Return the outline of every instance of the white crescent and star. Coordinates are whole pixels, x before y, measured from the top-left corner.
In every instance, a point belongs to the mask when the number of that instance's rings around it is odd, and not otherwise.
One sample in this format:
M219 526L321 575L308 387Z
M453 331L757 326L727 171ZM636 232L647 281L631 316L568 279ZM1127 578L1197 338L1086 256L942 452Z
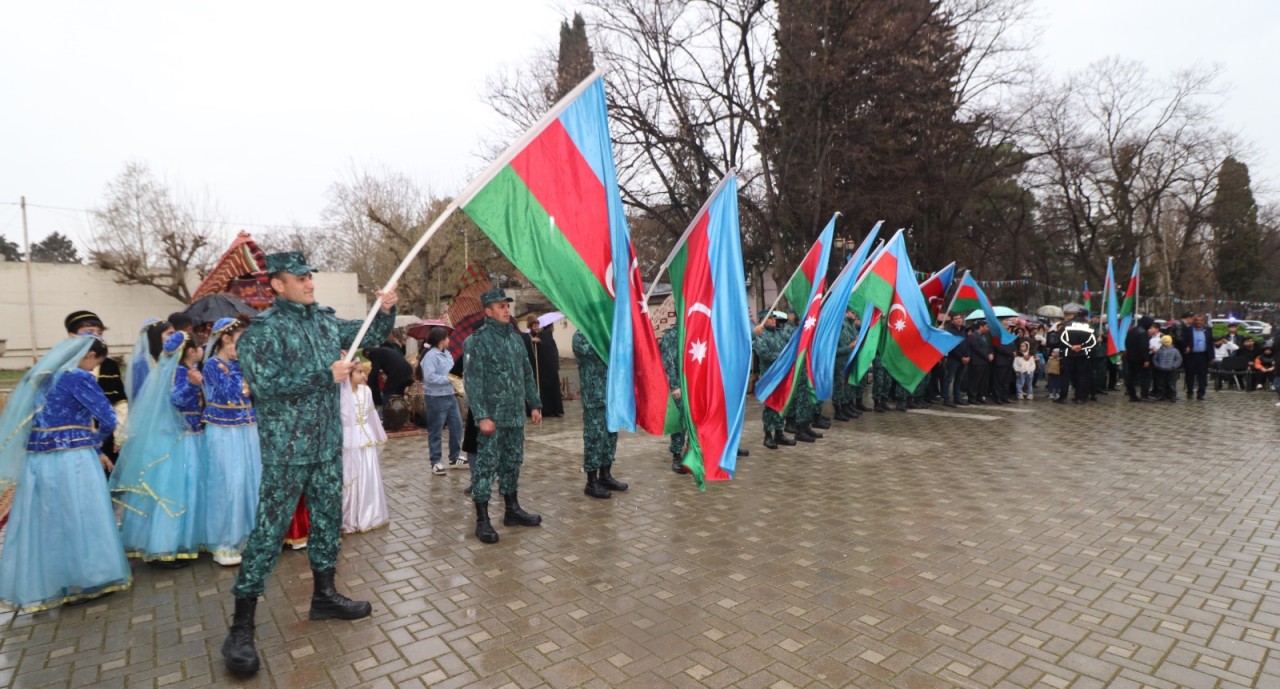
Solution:
M688 353L692 360L696 363L701 364L707 355L708 350L707 341L694 340L690 342L690 349ZM711 309L702 302L696 302L687 309L686 319L696 313L700 313L710 318L712 314Z
M894 303L891 307L889 314L890 325L893 330L899 332L905 329L906 326L905 321L907 317L907 312L904 305L900 303ZM900 319L894 320L893 315L896 310L901 310L903 315Z

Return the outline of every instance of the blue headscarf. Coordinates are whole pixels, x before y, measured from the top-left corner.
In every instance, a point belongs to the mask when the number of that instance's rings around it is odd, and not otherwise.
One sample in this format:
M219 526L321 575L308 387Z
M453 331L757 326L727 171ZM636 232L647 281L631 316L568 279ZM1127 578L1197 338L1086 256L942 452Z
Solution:
M56 384L63 373L76 368L86 355L95 338L87 335L75 335L57 344L32 368L28 370L12 393L0 417L0 492L16 484L26 457L26 449L34 417L44 405L48 393Z
M148 376L130 410L130 434L123 447L111 476L110 488L113 493L131 492L149 499L171 516L180 516L186 508L179 495L167 495L170 491L163 486L152 486L148 481L149 473L164 462L172 458L179 441L186 430L179 413L170 400L177 370L181 362L182 347L189 335L179 330L167 338L155 371Z

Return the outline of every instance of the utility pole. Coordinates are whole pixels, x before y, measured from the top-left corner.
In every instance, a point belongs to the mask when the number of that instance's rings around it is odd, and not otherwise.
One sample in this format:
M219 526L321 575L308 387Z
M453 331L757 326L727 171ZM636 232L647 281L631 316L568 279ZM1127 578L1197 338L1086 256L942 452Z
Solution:
M30 246L25 196L21 196L20 203L22 216L27 290L29 323L29 330L32 364L36 364L39 358L36 337L34 297L31 261L31 250Z

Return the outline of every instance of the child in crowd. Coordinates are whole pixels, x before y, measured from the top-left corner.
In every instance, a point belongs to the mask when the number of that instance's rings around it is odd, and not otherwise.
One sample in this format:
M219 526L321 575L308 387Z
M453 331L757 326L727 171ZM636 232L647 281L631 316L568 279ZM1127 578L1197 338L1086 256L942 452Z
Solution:
M442 475L446 473L442 460L442 443L443 429L447 426L449 434L449 466L455 466L460 459L463 426L455 388L449 377L455 361L448 351L450 342L447 329L437 326L428 334L427 343L430 349L424 354L421 364L428 430L429 457L434 475Z
M206 404L204 409L206 461L204 465L204 519L205 539L210 546L215 563L225 566L239 565L240 554L254 525L262 472L261 457L255 412L248 387L241 372L236 345L249 320L243 316L239 318L221 318L213 325L208 344L209 354L203 368L203 390Z
M1263 389L1264 387L1271 387L1275 379L1276 367L1277 362L1273 346L1265 346L1252 363L1255 373L1255 377L1259 377L1261 382L1257 384L1256 389Z
M1171 402L1176 402L1176 394L1178 374L1183 362L1181 353L1173 345L1173 337L1164 334L1161 338L1161 347L1152 355L1153 375L1153 396L1157 399L1165 399Z
M366 385L371 368L370 362L362 361L353 370L342 386L341 401L343 428L343 532L364 532L386 525L389 521L388 510L380 471L379 458L381 448L388 440L377 413L370 388Z
M0 603L29 613L84 601L131 586L131 571L119 536L103 469L110 469L110 461L102 452L103 442L112 437L117 421L111 405L91 372L107 358L107 345L93 336L74 336L57 345L30 370L12 392L0 420L0 493L16 483L8 527L0 557Z
M1047 383L1047 389L1050 400L1056 400L1062 395L1061 386L1061 356L1059 348L1053 348L1045 365L1045 371Z
M1037 366L1037 362L1031 351L1030 343L1024 340L1020 344L1012 366L1017 376L1015 388L1020 400L1032 400L1032 387L1033 379Z
M202 376L199 366L203 353L189 334L178 330L165 341L163 354L155 370L147 377L131 415L132 431L119 457L119 465L112 475L111 488L125 509L121 529L124 546L129 556L141 558L159 568L175 569L188 566L204 546L204 507L201 503L203 466L204 462Z

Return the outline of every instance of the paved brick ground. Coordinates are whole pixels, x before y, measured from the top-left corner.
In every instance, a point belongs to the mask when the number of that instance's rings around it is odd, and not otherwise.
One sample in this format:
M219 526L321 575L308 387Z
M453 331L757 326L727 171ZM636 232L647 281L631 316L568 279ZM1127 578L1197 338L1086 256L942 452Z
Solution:
M374 601L374 617L353 623L307 621L310 574L304 553L286 552L259 609L259 640L266 666L248 687L374 687L1253 687L1280 686L1279 601L1268 596L1280 578L1275 508L1279 467L1274 395L1221 392L1204 402L1133 406L1114 394L1089 407L1051 406L1043 400L1010 406L871 415L833 428L819 444L770 452L760 446L759 406L752 404L738 478L700 493L669 470L664 441L639 435L621 439L617 474L634 488L606 502L581 496L579 407L531 432L521 494L525 505L546 515L541 529L502 528L500 544L485 547L472 538L465 470L433 478L425 461L425 439L395 440L383 457L394 522L388 530L344 538L339 578L344 589ZM175 574L137 567L134 589L85 606L32 615L0 614L0 687L200 687L230 683L217 654L230 612L232 572L204 560Z

